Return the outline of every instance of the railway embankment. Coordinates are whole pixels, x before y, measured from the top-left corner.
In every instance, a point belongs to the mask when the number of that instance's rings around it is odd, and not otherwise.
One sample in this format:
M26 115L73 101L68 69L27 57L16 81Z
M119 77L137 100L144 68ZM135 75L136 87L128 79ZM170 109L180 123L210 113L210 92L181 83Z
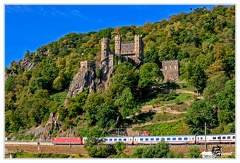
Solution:
M54 145L50 146L44 145L40 145L38 149L38 145L12 145L8 144L10 145L5 145L5 149L6 149L9 151L18 151L16 150L23 151L33 153L46 153L65 154L80 154L84 156L88 157L88 153L87 152L83 147L82 145L71 145L73 146L65 145L56 146ZM174 152L180 152L184 154L185 156L188 155L189 148L193 145L170 145L170 150L172 150ZM235 154L235 144L219 144L219 145L222 149L222 151L223 155L227 155L232 153ZM214 146L217 146L215 145L207 145L207 149L206 150L205 145L198 145L200 152L207 151L211 151ZM125 148L124 153L128 155L132 153L132 150L137 146L134 146L128 145L126 149Z

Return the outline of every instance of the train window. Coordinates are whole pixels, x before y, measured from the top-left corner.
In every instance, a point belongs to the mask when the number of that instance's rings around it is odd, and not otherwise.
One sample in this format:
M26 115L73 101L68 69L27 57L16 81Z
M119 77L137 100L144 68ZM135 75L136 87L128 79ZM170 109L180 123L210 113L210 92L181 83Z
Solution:
M122 141L121 137L119 140L120 141Z
M170 138L167 138L167 140L170 140Z
M117 141L117 139L114 139L114 141Z
M153 139L155 138L150 138L151 141L155 140Z
M220 135L217 139L221 139Z
M217 139L215 138L217 137L213 137L213 140Z
M200 140L203 140L203 137L200 137Z
M227 136L227 139L231 139L230 136Z
M222 139L226 139L225 135L224 137L223 135Z
M184 140L188 140L188 138L186 137L184 137Z
M112 141L112 139L109 139L109 141Z
M233 136L233 139L235 139L235 136Z
M143 141L143 138L140 138L140 141Z
M162 138L160 139L164 141L165 139L166 138Z
M176 138L172 138L172 140L176 140Z
M148 138L145 138L145 141L148 141Z
M181 136L179 139L178 137L178 140L182 140Z
M126 141L126 138L124 138L123 141Z
M108 139L105 139L105 141L108 141Z
M159 138L156 138L156 140L159 140Z

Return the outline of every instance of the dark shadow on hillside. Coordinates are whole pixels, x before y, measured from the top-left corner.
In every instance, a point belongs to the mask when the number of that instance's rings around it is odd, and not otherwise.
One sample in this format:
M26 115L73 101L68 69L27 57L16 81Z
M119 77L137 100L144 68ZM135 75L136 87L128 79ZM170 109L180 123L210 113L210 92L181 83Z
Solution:
M149 110L148 112L143 112L137 115L136 118L137 121L135 122L136 124L140 123L144 123L152 120L154 115L156 114L156 111Z

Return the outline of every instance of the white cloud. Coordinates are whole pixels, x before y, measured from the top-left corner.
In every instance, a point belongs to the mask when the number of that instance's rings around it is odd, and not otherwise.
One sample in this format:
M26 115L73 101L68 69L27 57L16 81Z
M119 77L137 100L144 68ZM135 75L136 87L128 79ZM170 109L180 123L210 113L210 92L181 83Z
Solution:
M32 10L29 6L23 5L5 5L5 11L11 13L19 13L32 12Z

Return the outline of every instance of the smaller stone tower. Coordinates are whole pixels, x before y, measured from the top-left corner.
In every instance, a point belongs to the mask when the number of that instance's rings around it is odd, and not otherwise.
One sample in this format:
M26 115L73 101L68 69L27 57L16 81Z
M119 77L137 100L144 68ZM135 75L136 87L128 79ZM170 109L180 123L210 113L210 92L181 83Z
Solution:
M116 56L117 54L121 54L121 45L122 39L120 35L116 35L115 38L115 52Z
M107 38L102 38L101 43L101 63L102 65L106 64L107 66L108 62L108 58L110 50L109 47L109 39Z
M167 61L162 61L162 69L161 69L163 73L164 79L165 82L170 81L177 81L179 76L179 61L177 60L171 60Z

